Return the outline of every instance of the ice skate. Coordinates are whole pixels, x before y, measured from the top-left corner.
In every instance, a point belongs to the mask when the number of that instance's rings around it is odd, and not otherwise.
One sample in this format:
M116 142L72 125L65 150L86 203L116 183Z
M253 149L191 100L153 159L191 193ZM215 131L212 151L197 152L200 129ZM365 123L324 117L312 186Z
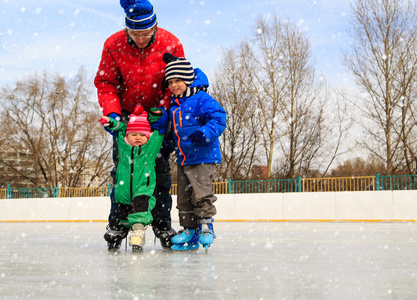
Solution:
M132 226L132 228L131 235L129 241L129 245L132 246L132 252L141 252L142 250L142 246L145 245L145 231L146 229L143 224L137 223Z
M214 241L214 238L216 238L216 236L213 230L213 222L214 220L210 218L201 218L203 219L199 219L200 226L199 227L199 243L202 244L205 249L206 253L207 253L210 246Z
M196 251L199 249L198 238L198 229L183 229L185 230L180 230L177 235L176 235L172 238L172 242L174 245L170 248L174 251Z
M154 229L155 237L155 242L157 237L160 241L162 248L166 250L171 250L171 248L173 245L172 241L170 240L176 235L176 231L171 227L165 227L161 229L160 228L156 228Z
M111 252L116 252L120 249L122 241L126 237L128 233L128 229L124 227L113 227L108 225L107 227L107 231L104 235L104 239L107 241L108 251Z

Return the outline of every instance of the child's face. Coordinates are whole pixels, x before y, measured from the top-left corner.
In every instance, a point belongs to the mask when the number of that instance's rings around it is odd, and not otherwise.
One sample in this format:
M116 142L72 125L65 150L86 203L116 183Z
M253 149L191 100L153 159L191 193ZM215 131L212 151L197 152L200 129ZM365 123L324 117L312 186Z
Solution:
M173 79L168 80L168 86L169 88L175 96L179 96L180 95L186 91L187 87L184 81L175 78Z
M144 134L137 132L130 132L127 136L128 143L134 146L141 146L146 144L148 140L148 139Z

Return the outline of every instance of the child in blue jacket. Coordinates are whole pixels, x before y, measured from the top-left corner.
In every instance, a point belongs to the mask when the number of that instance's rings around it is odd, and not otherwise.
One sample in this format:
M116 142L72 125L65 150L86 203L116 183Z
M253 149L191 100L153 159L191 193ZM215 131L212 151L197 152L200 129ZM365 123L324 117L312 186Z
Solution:
M170 112L170 119L172 123L178 174L177 183L177 208L179 212L180 225L185 228L172 238L173 250L180 251L198 250L200 242L207 249L214 240L215 236L213 229L213 216L217 213L214 203L217 199L212 188L212 179L215 169L215 164L221 164L221 153L218 139L226 127L226 113L220 104L206 92L209 86L207 76L199 69L193 69L192 65L184 58L178 58L169 53L165 53L163 59L167 64L165 70L165 80L173 94Z

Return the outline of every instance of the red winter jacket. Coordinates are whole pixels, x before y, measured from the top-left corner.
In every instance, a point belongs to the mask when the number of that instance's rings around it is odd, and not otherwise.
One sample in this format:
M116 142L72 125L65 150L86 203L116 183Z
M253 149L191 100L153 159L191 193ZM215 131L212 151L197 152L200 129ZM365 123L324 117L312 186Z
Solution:
M165 106L169 109L171 92L167 89L162 87L163 83L166 64L163 61L162 57L165 52L169 52L178 57L184 57L184 51L181 43L177 37L162 28L158 28L155 40L151 45L144 49L139 48L129 44L126 32L126 30L122 30L109 37L105 42L99 67L94 82L98 92L98 100L105 116L113 112L121 115L121 109L131 113L138 104L142 105L145 110L149 111L151 107Z

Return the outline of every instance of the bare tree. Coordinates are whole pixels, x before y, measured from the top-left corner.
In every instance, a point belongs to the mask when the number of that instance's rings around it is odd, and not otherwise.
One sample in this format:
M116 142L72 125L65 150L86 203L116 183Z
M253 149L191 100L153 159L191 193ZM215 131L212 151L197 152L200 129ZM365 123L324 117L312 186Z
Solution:
M267 177L293 177L297 175L306 175L311 168L319 167L320 158L331 139L328 135L330 131L325 117L328 110L328 100L316 78L310 44L304 33L298 29L296 25L287 21L283 22L274 17L269 22L259 17L252 39L242 42L239 49L241 70L238 80L251 102L255 103L257 107L256 114L262 139L262 146L265 152L268 168ZM278 157L278 164L276 174L272 174L274 157Z
M415 54L417 47L417 22L416 5L414 1L392 0L356 0L351 6L352 12L350 20L352 26L351 35L353 41L349 52L344 53L344 64L352 73L362 93L361 97L352 97L351 101L362 113L359 122L367 134L363 146L375 156L386 162L387 174L392 174L405 163L409 165L416 159L415 150L416 124L413 111L416 85L417 58Z
M262 146L265 152L267 164L267 178L271 178L271 172L276 141L281 137L277 135L277 128L279 124L278 114L282 106L282 99L287 91L285 88L287 84L287 79L285 75L284 66L281 62L282 54L281 50L283 25L275 17L271 28L263 19L259 18L256 25L256 30L253 38L241 43L240 50L241 76L238 78L244 89L253 102L257 104L256 116L260 123L260 129L262 140Z
M217 176L219 180L224 180L228 179L237 180L247 179L252 170L253 165L259 161L257 156L260 139L260 125L256 116L256 104L246 92L242 83L244 74L241 73L240 64L237 53L233 50L223 50L223 56L216 72L212 86L212 94L219 102L227 112L227 126L220 139L221 148L223 163L217 167Z
M111 142L110 135L103 130L97 121L101 115L96 101L91 101L92 90L90 82L86 77L85 70L81 67L77 75L69 80L57 74L42 73L42 76L32 75L12 86L7 86L3 88L0 100L4 111L5 121L4 125L5 139L10 146L9 152L23 153L31 163L34 169L34 175L22 172L11 164L9 165L14 171L37 187L44 187L63 186L74 187L84 185L83 181L87 181L87 185L94 181L99 179L100 184L106 182L111 166Z

